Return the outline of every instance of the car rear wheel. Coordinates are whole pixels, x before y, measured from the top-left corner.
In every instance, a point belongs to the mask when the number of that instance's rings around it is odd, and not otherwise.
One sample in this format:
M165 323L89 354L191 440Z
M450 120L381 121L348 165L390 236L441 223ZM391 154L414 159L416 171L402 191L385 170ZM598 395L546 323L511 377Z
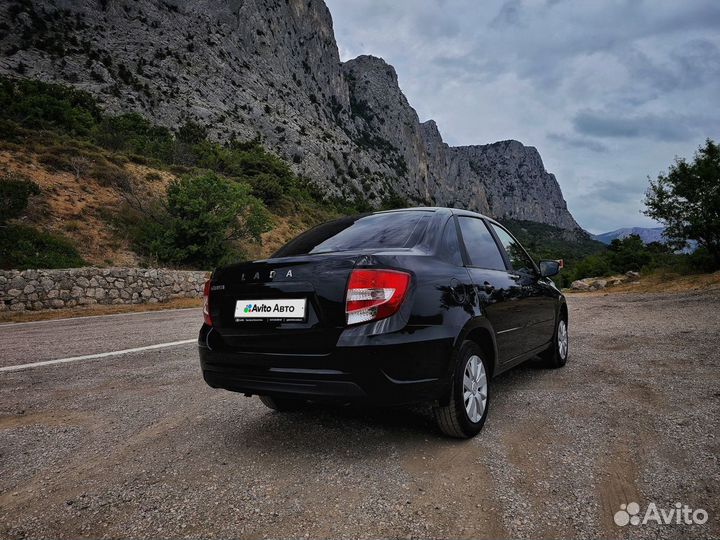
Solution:
M433 410L436 421L441 431L448 436L459 438L470 438L478 434L483 426L487 417L489 401L489 372L487 364L479 347L473 342L467 341L461 346L453 375L450 399L448 405L436 405Z
M541 356L544 366L550 368L560 368L566 365L569 351L569 336L567 320L561 317L558 322L552 344Z
M259 396L262 403L269 408L279 412L288 412L298 410L306 405L306 401L301 399L288 398L272 396Z

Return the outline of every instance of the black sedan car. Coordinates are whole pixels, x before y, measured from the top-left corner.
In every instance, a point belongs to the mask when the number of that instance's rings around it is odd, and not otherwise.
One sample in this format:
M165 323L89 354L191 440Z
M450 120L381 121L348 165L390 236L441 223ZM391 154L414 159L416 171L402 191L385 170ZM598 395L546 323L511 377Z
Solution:
M259 396L266 405L277 410L295 409L310 400L355 401L397 405L422 401L431 402L440 430L453 437L472 437L481 430L489 410L489 379L537 355L549 367L563 367L568 356L568 312L564 297L549 278L559 272L559 261L541 261L537 266L516 239L498 222L473 212L443 208L418 208L381 212L340 219L317 226L295 238L268 259L217 268L205 286L204 322L198 340L203 377L209 386Z

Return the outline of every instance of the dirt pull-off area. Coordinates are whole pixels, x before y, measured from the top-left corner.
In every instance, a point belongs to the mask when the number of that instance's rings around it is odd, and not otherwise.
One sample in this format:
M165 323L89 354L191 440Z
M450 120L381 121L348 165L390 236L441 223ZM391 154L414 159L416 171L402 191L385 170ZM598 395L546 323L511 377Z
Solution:
M570 295L571 356L566 368L554 372L525 365L494 380L489 420L479 438L459 442L439 436L426 409L369 411L350 408L313 406L302 412L281 414L269 411L257 400L205 387L193 344L102 359L0 374L0 538L147 537L267 537L570 538L717 538L720 534L720 377L720 294L712 291L669 294ZM0 329L0 345L9 364L134 346L195 337L200 312L180 311L12 326ZM676 502L708 511L705 525L615 525L613 515L631 501L670 510ZM83 351L78 350L78 334L86 341Z

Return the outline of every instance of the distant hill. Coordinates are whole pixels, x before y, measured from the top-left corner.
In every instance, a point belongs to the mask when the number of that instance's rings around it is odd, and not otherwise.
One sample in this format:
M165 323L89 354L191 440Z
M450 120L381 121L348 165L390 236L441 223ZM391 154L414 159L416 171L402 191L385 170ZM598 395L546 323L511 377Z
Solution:
M662 227L649 228L637 227L630 228L623 228L593 236L594 239L608 245L615 239L624 239L631 235L638 235L643 241L646 244L653 242L665 242L663 235L664 228Z
M667 243L663 235L664 227L649 228L637 227L631 228L623 228L613 231L597 235L592 235L593 239L608 245L615 239L623 239L631 235L638 235L646 245L653 242ZM683 253L691 253L697 249L697 242L690 240L689 246L681 251Z

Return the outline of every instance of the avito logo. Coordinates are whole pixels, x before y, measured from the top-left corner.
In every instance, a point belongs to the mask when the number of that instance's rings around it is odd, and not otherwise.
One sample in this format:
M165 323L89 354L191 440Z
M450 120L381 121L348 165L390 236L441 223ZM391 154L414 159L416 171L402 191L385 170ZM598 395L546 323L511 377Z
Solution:
M619 511L614 514L614 522L619 526L634 525L632 526L644 525L650 522L667 525L674 524L683 524L687 525L696 524L702 525L708 521L708 514L706 510L702 509L694 509L679 502L675 503L674 507L668 509L660 508L653 502L650 503L643 515L639 504L635 502L631 502L628 504L621 504Z
M243 311L247 314L250 313L294 313L295 311L295 306L290 306L276 305L272 306L265 304L247 304Z
M244 309L244 313L267 313L272 311L271 307L265 304L248 304Z

